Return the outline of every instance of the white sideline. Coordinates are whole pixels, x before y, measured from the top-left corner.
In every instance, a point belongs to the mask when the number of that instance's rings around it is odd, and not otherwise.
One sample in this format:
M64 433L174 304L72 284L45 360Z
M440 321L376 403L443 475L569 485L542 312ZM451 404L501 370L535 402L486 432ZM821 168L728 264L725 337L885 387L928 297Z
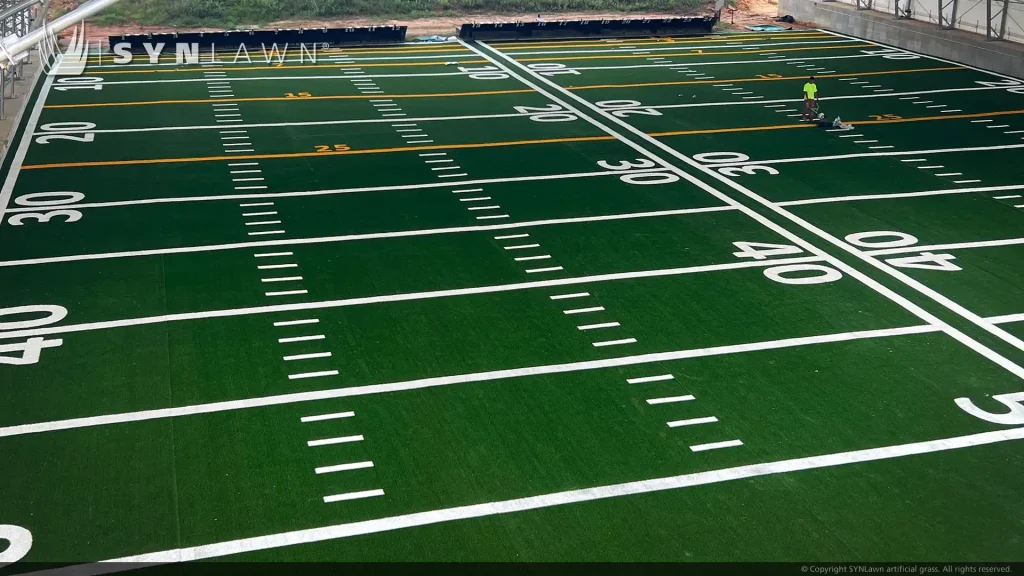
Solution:
M693 487L778 474L891 459L1024 439L1024 428L1012 428L969 435L761 463L673 476L557 492L515 499L447 508L246 538L209 544L134 555L108 560L101 564L71 566L46 572L52 574L90 575L117 572L139 568L140 564L193 561L390 531L468 519L500 515L591 501Z

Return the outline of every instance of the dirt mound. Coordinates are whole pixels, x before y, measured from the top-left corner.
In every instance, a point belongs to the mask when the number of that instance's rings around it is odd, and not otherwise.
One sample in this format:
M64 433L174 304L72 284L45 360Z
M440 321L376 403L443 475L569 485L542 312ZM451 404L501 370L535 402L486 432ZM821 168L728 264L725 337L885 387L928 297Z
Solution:
M360 26L403 25L408 27L407 38L414 39L420 36L436 35L449 36L455 34L458 26L467 22L496 22L535 21L538 14L501 14L481 13L463 16L404 19L355 18L314 20L285 20L274 22L262 27L263 29L288 28L356 27ZM774 21L778 8L777 0L737 0L736 9L723 11L722 24L728 29L744 30L743 25L762 24ZM147 33L215 31L220 30L215 28L180 28L168 26L150 26L135 24L104 26L87 24L87 35L94 41L100 40L105 45L109 36L115 35ZM557 14L541 14L543 20L606 19L631 18L661 18L678 17L680 14L649 13L580 12L569 12ZM78 0L52 0L51 6L66 9L78 4ZM713 11L713 2L709 2L700 13L709 14Z

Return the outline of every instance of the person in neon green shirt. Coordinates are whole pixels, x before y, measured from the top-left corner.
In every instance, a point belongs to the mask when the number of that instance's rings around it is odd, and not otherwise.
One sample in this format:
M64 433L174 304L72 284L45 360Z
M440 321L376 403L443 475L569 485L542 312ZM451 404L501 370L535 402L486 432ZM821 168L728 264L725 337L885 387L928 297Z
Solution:
M805 106L803 114L802 121L811 121L816 108L817 98L817 88L814 77L810 76L803 88Z

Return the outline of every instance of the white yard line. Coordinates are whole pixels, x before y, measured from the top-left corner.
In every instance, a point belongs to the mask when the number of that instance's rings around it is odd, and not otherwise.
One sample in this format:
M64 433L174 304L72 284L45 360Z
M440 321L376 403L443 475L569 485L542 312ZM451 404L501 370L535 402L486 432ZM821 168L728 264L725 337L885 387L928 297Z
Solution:
M572 69L579 70L617 70L639 68L679 67L681 64L638 64L633 65L593 66L571 66ZM814 57L798 57L774 60L771 62L786 62L816 60L833 60L857 58L879 58L879 55L863 54L857 54L855 55L841 55ZM744 60L701 62L690 62L685 66L706 66L729 65L764 64L766 60L760 59L755 60Z
M522 52L518 51L509 54L517 58L524 56L564 56L582 54L596 54L621 55L644 54L648 52L683 52L695 50L731 50L735 47L719 44L694 45L667 45L661 48L655 47L645 47L641 53L633 50L617 48L609 50L604 49L586 50L565 50ZM843 44L849 42L844 40L815 40L810 41L778 42L773 42L761 44L746 44L743 48L771 48L779 46L805 46L836 44ZM714 55L714 52L708 52L709 55ZM764 61L758 59L759 63Z
M916 253L929 252L939 250L952 250L1020 245L1024 244L1024 238L1010 238L1008 239L1003 239L927 245L915 245L911 247L891 248L865 251L865 253L874 256L908 253Z
M282 128L360 124L391 124L397 121L393 118L359 118L361 119L315 121L242 124L231 127L241 129L266 128ZM78 130L65 130L61 133L80 133L84 132L101 134L142 133L173 131L211 130L224 130L224 125L206 125L163 126L155 127ZM517 117L526 118L540 113L505 113L501 114L487 114L433 117L405 118L400 119L404 122L457 121L462 120L482 120ZM33 135L42 135L53 134L52 132L40 132Z
M82 428L238 410L260 407L378 394L505 379L629 366L636 366L669 361L832 343L878 338L896 337L940 332L938 327L927 325L848 332L693 349L633 355L606 359L507 369L379 384L337 388L168 408L155 409L9 426L0 428L0 438Z
M49 334L62 334L214 318L219 318L348 307L397 302L465 296L561 286L571 286L632 279L685 275L821 261L820 256L805 256L800 257L759 261L745 261L675 268L621 272L565 278L441 290L370 296L333 300L272 305L170 314L15 330L0 332L0 338L28 337Z
M366 187L271 193L257 193L151 198L136 200L69 204L62 206L79 210L83 209L115 207L184 202L197 202L248 199L283 198L376 192L446 188L483 184L493 184L613 176L620 177L624 174L658 172L662 168L625 171L608 171L556 174L516 177L495 178L449 182L436 182ZM9 212L28 211L38 211L39 207L21 207L8 210Z
M438 77L453 76L465 76L474 72L459 72L429 73L378 74L350 75L283 76L232 77L222 76L217 77L217 81L226 83L260 81L269 81L273 82L282 81L333 80L344 80L384 78ZM210 82L211 78L187 78L180 79L140 80L111 81L104 78L103 85L105 89L111 86L124 85L170 84L181 83L197 83Z
M739 162L732 162L714 163L715 167L731 166L783 164L791 163L825 161L855 158L912 156L932 154L958 153L965 152L976 152L1023 149L1024 144L1001 145L932 149L884 152L855 153L836 155L785 158L754 160Z
M0 261L0 268L4 267L34 265L62 262L153 256L158 255L194 253L277 246L287 246L372 240L378 239L503 230L510 230L533 227L588 222L594 222L637 219L735 210L729 206L712 207L674 210L654 212L581 217L517 222L500 224L464 226L446 228L413 230L321 237L266 240L186 247L61 256L5 261Z
M901 198L978 193L1024 189L1024 185L1008 185L1004 186L997 186L951 189L946 189L901 193L874 194L815 198L789 201L777 202L777 206L785 206L856 201Z

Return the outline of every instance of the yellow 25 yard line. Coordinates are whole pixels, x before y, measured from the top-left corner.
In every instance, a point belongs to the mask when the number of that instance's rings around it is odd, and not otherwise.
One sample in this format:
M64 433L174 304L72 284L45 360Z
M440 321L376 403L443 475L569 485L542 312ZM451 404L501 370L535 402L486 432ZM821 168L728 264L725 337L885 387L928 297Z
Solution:
M1005 111L965 114L952 114L948 115L891 119L850 121L855 126L870 124L886 124L941 120L958 119L1024 114L1024 110L1010 110ZM811 123L804 123L802 124L794 124L732 128L697 130L692 130L649 133L650 136L657 137L685 135L763 131L787 129L812 128L818 125Z
M580 137L482 143L422 146L343 151L269 154L149 159L22 165L23 170L56 168L133 165L234 160L299 158L304 157L366 154L434 150L481 148L522 145L613 140L612 136ZM676 131L649 133L652 137L763 131L793 129L814 128L817 124L806 123L798 124ZM1024 110L1011 110L994 112L893 119L853 121L852 124L883 124L985 117L1024 114Z
M599 48L603 47L612 48L620 47L624 45L633 46L656 46L736 42L735 38L725 38L723 39L698 39L669 41L665 40L654 41L611 43L589 43L571 44L565 43L561 44L557 43L529 44L518 43L514 45L489 43L493 46L498 47L502 50L513 54L516 50L530 50L540 48L551 48L555 49L562 48ZM834 36L817 33L812 34L784 36L785 39L804 39L835 38ZM778 37L760 36L756 37L745 37L742 41L760 41L781 39Z
M167 158L132 160L81 162L23 165L21 170L81 167L112 166L218 161L232 161L256 159L274 159L345 155L355 155L400 152L497 147L523 145L614 140L613 136L593 136L591 137L577 137L531 140L479 143L400 147L392 148L341 151L240 155L200 157Z
M229 66L223 67L223 71L259 70L300 69L329 68L341 69L350 68L385 67L410 66L424 66L445 65L445 62L417 62L415 63L391 63L369 64L328 64L306 65L290 65L286 64L266 66ZM192 68L183 69L179 68L169 69L157 69L153 70L145 69L119 70L95 70L91 73L107 75L114 74L178 73L195 73L209 69ZM488 63L488 60L477 59L475 60L459 60L459 64Z
M484 91L474 92L423 94L384 94L313 96L297 98L291 97L268 97L234 98L216 99L216 103L243 102L334 100L354 99L434 98L467 96L532 93L533 89L521 89L517 90ZM49 105L43 107L46 109L55 109L109 107L173 104L209 104L211 99L190 99L188 100L171 100L77 104Z
M661 53L660 56L713 56L747 54L754 54L768 52L779 52L852 48L868 48L866 44L851 44L849 45L827 46L814 46L790 48L769 48L761 50L750 50L719 52L695 52ZM561 61L575 60L602 59L645 58L651 56L650 54L631 55L607 55L560 57L554 55L543 58L517 58L518 62L544 61L546 62L554 60Z
M623 84L611 84L576 86L566 87L570 90L582 90L604 88L620 88L677 85L710 84L731 83L758 82L793 80L806 80L807 75L773 78L754 78L699 80L675 81ZM854 72L839 74L814 74L815 78L853 77L925 72L959 70L966 69L963 65L931 68L883 71L863 72Z
M1019 110L1010 110L981 113L959 114L951 114L940 116L903 118L893 119L871 120L866 120L858 121L857 124L878 124L901 123L935 120L976 118L983 118L993 116L999 116L1024 114L1024 109Z

